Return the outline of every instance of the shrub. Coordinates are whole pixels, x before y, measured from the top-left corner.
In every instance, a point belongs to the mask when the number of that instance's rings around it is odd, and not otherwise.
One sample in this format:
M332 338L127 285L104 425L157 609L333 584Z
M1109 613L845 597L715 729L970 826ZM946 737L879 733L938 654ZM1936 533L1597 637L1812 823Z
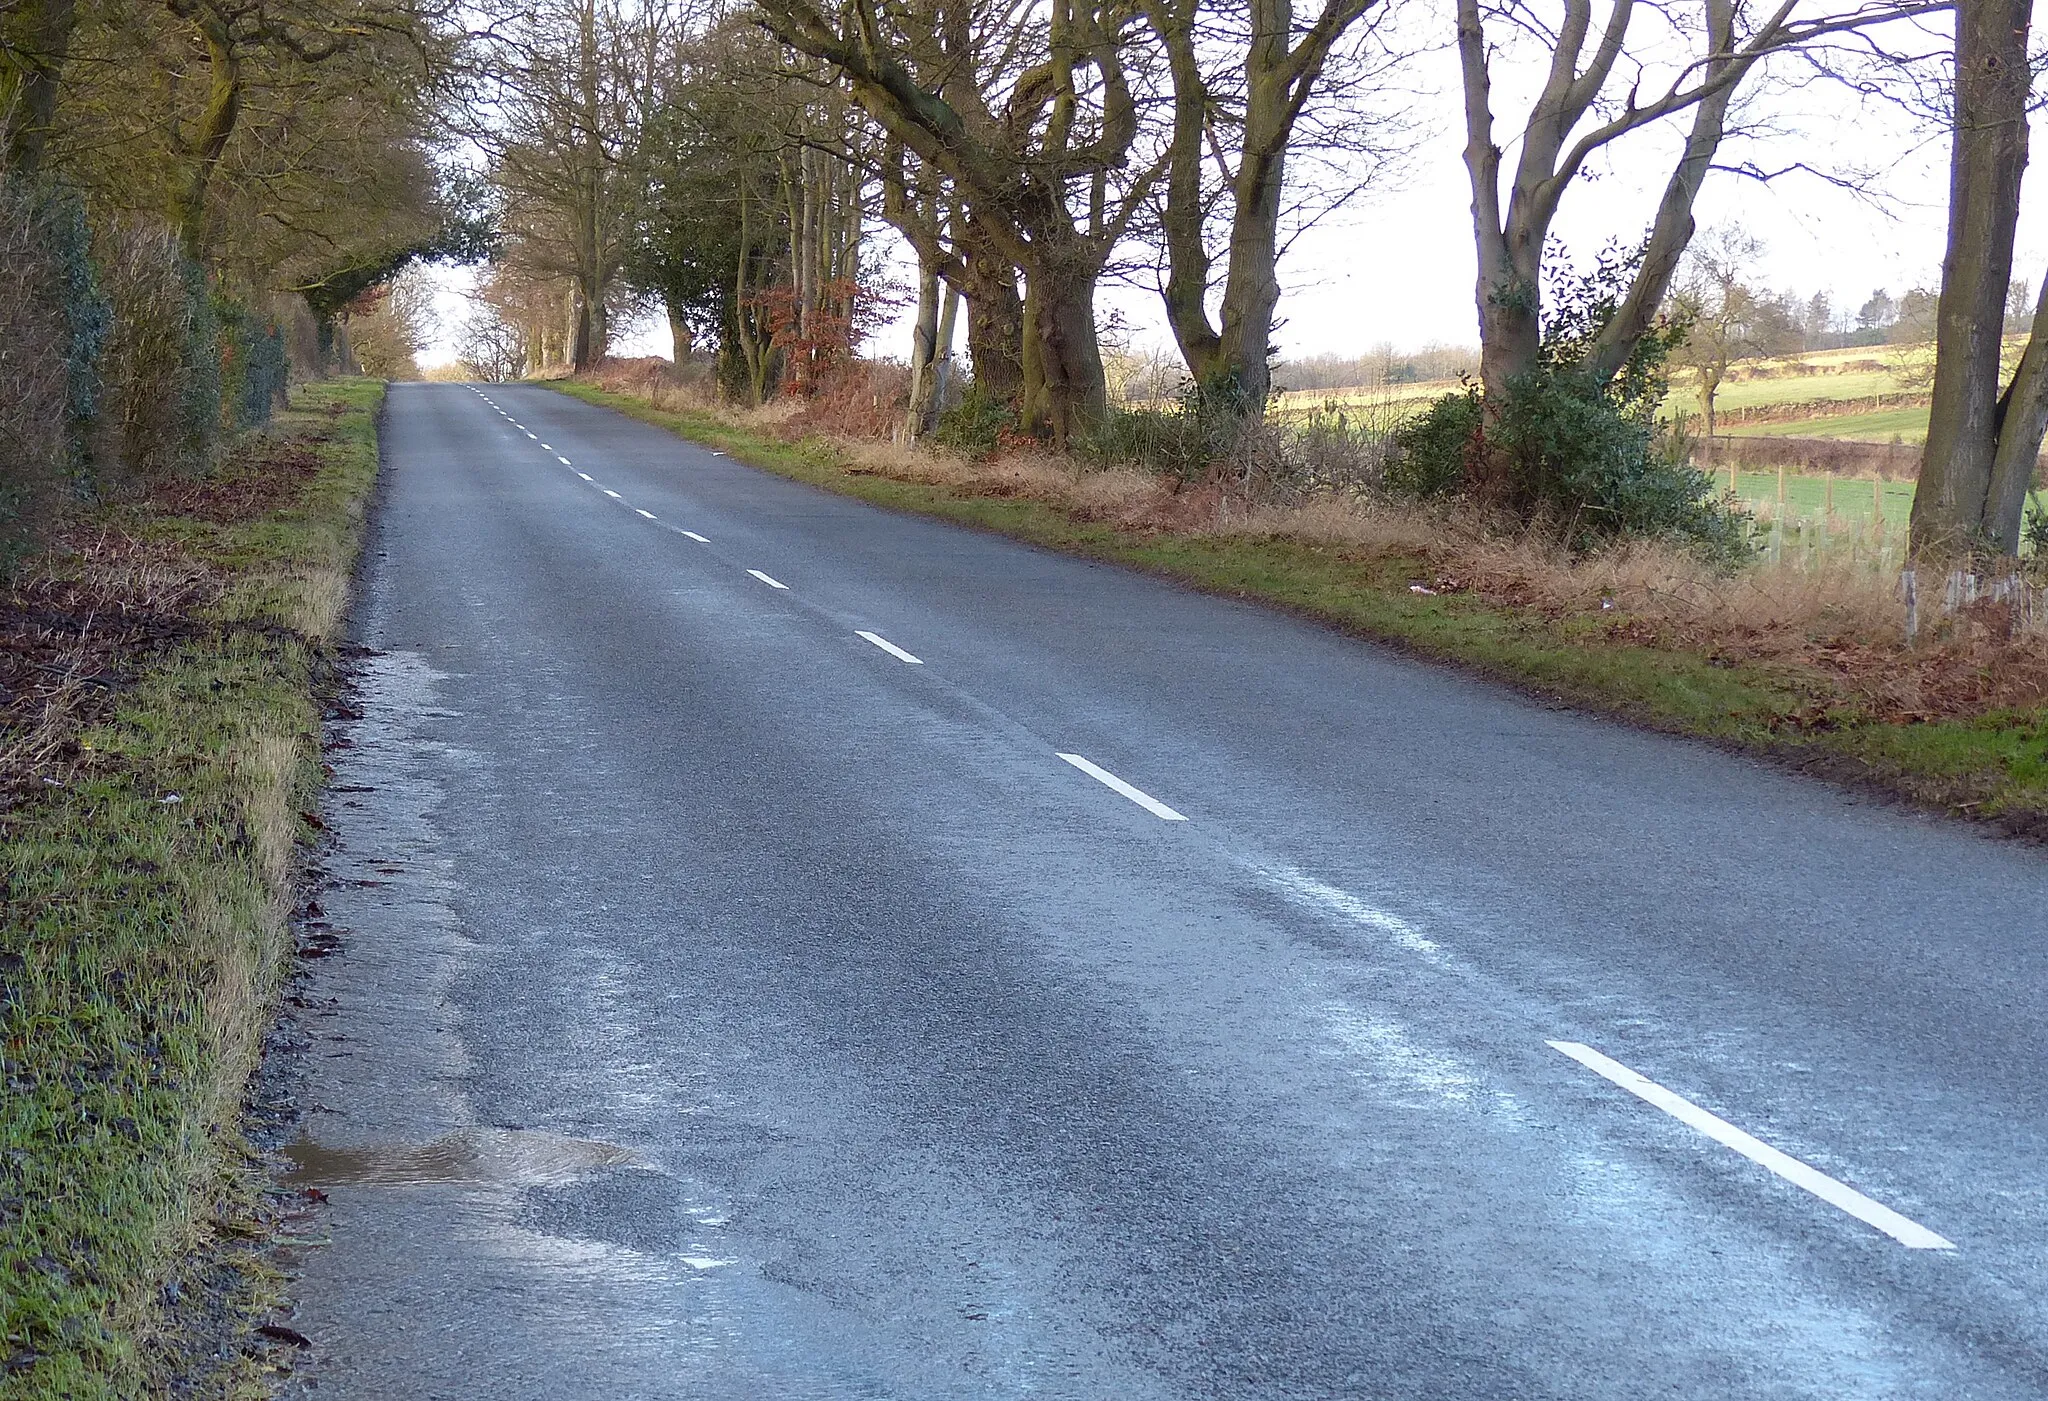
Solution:
M1480 445L1483 411L1477 388L1473 387L1438 398L1423 415L1396 431L1393 452L1383 474L1388 490L1421 500L1454 494L1465 481L1471 458Z
M1018 419L1014 406L987 392L977 383L971 384L956 403L942 412L930 437L934 443L972 457L988 457L1018 431Z
M1399 435L1399 456L1387 471L1389 487L1417 497L1445 495L1472 481L1482 465L1506 506L1526 521L1552 523L1575 549L1622 537L1666 538L1686 544L1713 558L1734 560L1750 553L1748 517L1716 500L1712 479L1685 461L1676 444L1660 442L1655 414L1669 386L1664 366L1686 328L1677 322L1663 322L1637 342L1627 363L1609 379L1598 378L1585 367L1589 354L1620 306L1640 257L1609 249L1587 276L1560 275L1553 285L1537 365L1508 384L1499 404L1486 404L1476 389L1445 397Z
M1586 547L1621 536L1664 538L1688 543L1713 556L1734 559L1748 553L1748 522L1718 501L1711 478L1679 457L1660 450L1654 422L1616 402L1614 389L1573 368L1542 368L1513 381L1488 445L1509 457L1514 504L1525 517L1548 519L1559 525L1573 546Z
M103 230L98 249L102 281L113 308L112 327L102 361L106 398L101 417L113 451L131 470L150 475L197 468L203 462L218 425L218 366L205 308L203 282L181 254L174 236L162 227L122 223Z
M219 395L224 429L241 430L267 423L285 390L288 370L282 328L257 308L218 289L211 300L218 332Z
M1144 407L1112 410L1084 434L1077 447L1081 455L1108 466L1122 466L1166 476L1183 483L1198 481L1234 464L1246 426L1259 417L1246 406L1244 392L1233 375L1202 383L1189 382L1180 387L1178 408L1167 410Z

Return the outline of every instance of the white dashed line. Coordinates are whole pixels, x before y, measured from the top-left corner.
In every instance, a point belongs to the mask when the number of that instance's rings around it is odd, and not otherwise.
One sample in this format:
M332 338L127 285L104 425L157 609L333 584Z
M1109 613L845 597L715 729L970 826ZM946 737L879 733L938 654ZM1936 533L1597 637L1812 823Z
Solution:
M1773 1173L1913 1249L1953 1250L1954 1243L1802 1162L1774 1148L1670 1090L1581 1043L1550 1040L1546 1044L1683 1123L1768 1169Z
M686 530L681 530L680 533L691 539L700 543L710 543L707 537L692 531Z
M1060 752L1057 756L1163 820L1180 822L1188 820L1184 815L1124 781L1080 755Z
M573 465L568 458L558 455L557 459L562 465L569 466L573 466Z
M780 590L786 590L788 587L767 574L757 569L748 569L746 572L770 587Z
M921 659L896 646L873 632L858 629L856 635L907 664L922 665Z
M538 442L537 435L527 430L526 435L530 439Z
M635 508L636 513L647 519L652 520L658 519L653 513L641 508Z
M594 482L594 479L588 474L577 470L576 476L587 482Z
M605 495L614 499L623 500L622 496L614 490L610 489L602 489Z

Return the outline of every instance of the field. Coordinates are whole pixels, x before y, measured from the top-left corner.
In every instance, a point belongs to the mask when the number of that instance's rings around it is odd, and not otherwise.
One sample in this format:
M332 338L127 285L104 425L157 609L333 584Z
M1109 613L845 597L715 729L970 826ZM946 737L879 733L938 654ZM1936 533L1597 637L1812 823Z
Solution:
M1886 482L1865 478L1809 476L1788 473L1782 478L1784 493L1784 517L1788 523L1828 518L1845 525L1867 526L1877 519L1881 499L1883 530L1902 533L1908 522L1915 485L1911 482ZM1780 477L1774 473L1737 473L1735 492L1744 505L1764 519L1778 519ZM1725 487L1729 477L1723 472L1716 479Z
M1867 402L1891 396L1922 398L1931 372L1931 345L1855 347L1735 364L1716 396L1717 413L1725 417L1718 430L1739 436L1787 436L1883 442L1924 440L1927 412L1923 404L1873 408ZM1276 411L1284 418L1299 418L1322 408L1386 418L1390 423L1405 418L1438 397L1461 390L1461 381L1449 379L1315 391L1295 391L1277 396ZM1667 417L1688 417L1696 426L1702 410L1696 375L1680 370L1663 407ZM1797 414L1798 405L1858 404L1858 411ZM1749 415L1765 415L1765 421L1746 421Z
M1923 443L1926 436L1929 410L1923 406L1782 422L1728 425L1727 431L1730 436L1751 437L1794 437L1888 443Z

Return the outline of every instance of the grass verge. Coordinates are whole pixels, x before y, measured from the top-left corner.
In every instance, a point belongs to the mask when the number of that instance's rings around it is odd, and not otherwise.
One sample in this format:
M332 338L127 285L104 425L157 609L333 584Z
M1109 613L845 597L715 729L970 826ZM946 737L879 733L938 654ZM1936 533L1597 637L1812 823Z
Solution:
M2048 840L2048 708L2003 709L1960 718L1896 720L1875 715L1864 695L1827 670L1784 660L1745 660L1667 640L1623 617L1590 618L1505 607L1456 591L1416 592L1435 577L1426 558L1290 539L1123 526L1047 501L944 482L901 479L860 464L828 439L783 440L697 411L660 409L637 397L574 381L555 381L550 387L722 449L750 465L880 505L998 532L1036 545L1143 569L1216 594L1278 606L1437 661L1452 663L1565 704L1786 761L1817 776L1887 792L1920 805L1991 821L2012 832Z
M214 477L92 512L9 605L9 646L55 645L67 680L0 734L9 805L0 814L0 1049L5 1093L0 1099L0 1394L9 1399L155 1395L181 1359L182 1309L194 1306L184 1272L194 1249L249 1228L238 1114L287 956L293 858L319 777L317 688L341 624L377 458L374 422L382 384L346 380L298 389L290 409Z

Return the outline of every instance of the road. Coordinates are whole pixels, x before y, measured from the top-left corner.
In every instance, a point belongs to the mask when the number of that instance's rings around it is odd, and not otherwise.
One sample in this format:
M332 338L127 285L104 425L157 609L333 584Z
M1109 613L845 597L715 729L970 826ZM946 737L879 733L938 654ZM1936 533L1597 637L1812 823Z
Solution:
M388 401L383 482L357 615L362 718L339 729L325 911L342 943L313 973L302 1181L324 1187L326 1244L293 1257L308 1375L325 1397L763 1397L2008 1398L2048 1396L2047 865L2036 851L1878 805L1718 751L1561 711L1290 618L801 487L539 386L398 385Z

